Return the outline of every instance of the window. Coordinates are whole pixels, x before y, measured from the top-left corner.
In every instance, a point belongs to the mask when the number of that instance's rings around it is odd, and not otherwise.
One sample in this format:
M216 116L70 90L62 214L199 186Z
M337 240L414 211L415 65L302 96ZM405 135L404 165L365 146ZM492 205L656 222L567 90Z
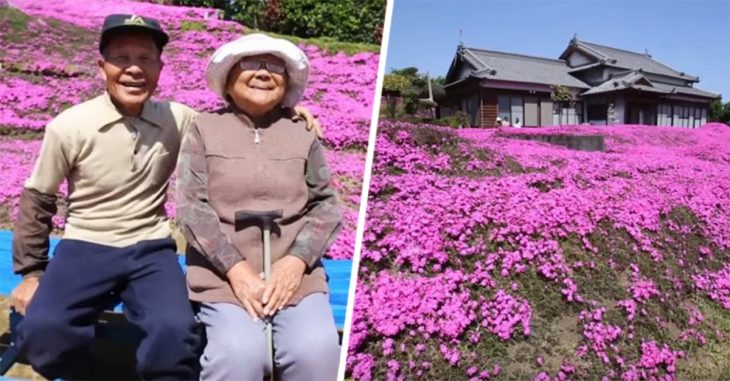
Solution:
M685 128L689 127L689 107L683 106L679 106L679 126Z
M696 128L700 127L702 125L701 120L701 111L703 111L699 108L695 108L694 111L694 123L693 127Z
M470 95L468 98L461 98L461 110L463 110L467 117L471 126L476 126L478 123L481 110L479 105L480 100L479 95Z
M576 119L575 124L579 124L583 123L583 102L575 102L574 111Z
M667 104L659 104L658 107L658 116L657 125L662 126L672 126L672 116L671 111L672 113L671 105Z
M672 126L677 126L677 127L681 126L681 115L682 111L680 106L675 105L673 108L674 113L673 116L673 122Z
M500 119L507 122L512 125L519 119L520 124L524 125L524 99L521 97L498 96L498 115Z
M667 111L670 107L670 105L659 105L659 115L660 125L666 125L687 128L698 128L707 122L707 108L702 107L678 105L674 105L673 112L670 119L670 115ZM665 115L667 116L665 120Z
M684 127L685 119L685 111L686 107L682 106L675 106L674 109L674 115L673 124L671 125L678 127Z
M561 110L561 105L557 103L553 103L553 125L574 125L583 123L583 102L574 102L573 108L566 104Z
M501 120L506 121L510 120L511 122L510 115L510 97L500 96L498 98L498 115Z
M524 112L523 97L511 97L511 118L512 124L519 122L520 124L524 124Z

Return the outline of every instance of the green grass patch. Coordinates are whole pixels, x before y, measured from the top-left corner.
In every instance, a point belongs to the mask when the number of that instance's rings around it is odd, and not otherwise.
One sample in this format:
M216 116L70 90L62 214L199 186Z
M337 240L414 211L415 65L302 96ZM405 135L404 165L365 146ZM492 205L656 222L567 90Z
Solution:
M326 37L308 38L310 39L293 36L279 34L271 32L253 29L249 29L245 33L264 33L272 37L281 38L289 41L295 44L308 44L317 46L331 54L335 54L339 52L343 52L349 56L362 52L367 52L380 53L380 45L346 42L338 41L332 38Z
M529 186L538 189L542 193L546 193L551 191L551 190L563 188L564 184L562 179L555 179L551 181L542 180L529 183Z
M9 6L5 6L0 8L0 26L1 24L0 30L3 34L7 34L9 39L12 38L12 34L27 31L27 25L30 19L30 17L17 9Z
M678 362L678 380L698 381L711 380L730 380L730 334L730 311L724 309L718 304L704 297L696 297L693 301L704 316L706 328L702 331L708 332L708 343L701 347L695 347L689 355Z
M0 136L12 138L16 139L29 140L37 140L42 139L44 134L44 130L39 130L26 128L22 128L12 127L4 125L0 125Z
M191 31L201 31L206 30L206 26L204 23L196 21L184 20L180 22L180 30L184 32Z
M524 168L515 158L508 156L506 156L504 162L504 166L509 172L518 174L525 173L525 169Z
M317 92L312 97L315 102L320 102L325 94L326 94L326 91L324 90L317 90Z

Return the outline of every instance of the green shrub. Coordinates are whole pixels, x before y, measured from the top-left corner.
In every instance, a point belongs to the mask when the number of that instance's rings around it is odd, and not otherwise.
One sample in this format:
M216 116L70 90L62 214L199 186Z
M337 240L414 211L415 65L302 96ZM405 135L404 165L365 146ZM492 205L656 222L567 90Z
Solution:
M342 41L375 44L380 44L385 14L386 0L352 0L330 1L306 0L174 0L175 4L190 6L211 7L224 10L224 18L237 21L250 28L283 34L293 35L304 38L327 37Z
M434 124L449 126L453 128L468 127L470 126L468 118L466 114L462 111L458 111L453 115L446 117L439 118L433 121Z
M382 0L347 0L323 2L318 0L268 0L262 28L308 38L322 36L331 37L341 41L380 43L385 13L386 2Z

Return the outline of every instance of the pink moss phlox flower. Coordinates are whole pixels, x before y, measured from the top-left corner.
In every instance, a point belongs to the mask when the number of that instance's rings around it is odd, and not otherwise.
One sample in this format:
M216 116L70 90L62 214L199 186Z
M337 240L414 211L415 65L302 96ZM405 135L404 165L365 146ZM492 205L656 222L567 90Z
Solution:
M522 328L522 332L525 336L529 336L531 332L530 322L532 315L532 310L527 301L516 298L510 295L500 288L491 300L482 305L481 311L483 316L482 325L503 340L507 340L511 338L518 327Z
M627 318L629 322L633 322L635 320L636 316L637 302L633 299L627 299L625 300L621 300L616 303L618 306L623 307L627 315Z
M633 298L635 300L642 304L645 303L652 297L660 295L659 291L653 281L640 277L639 273L635 273L632 277L632 283L630 287L630 291Z
M560 291L566 298L570 302L575 301L580 303L583 302L583 299L578 292L578 287L573 280L569 278L565 278L563 281L564 288Z
M472 364L465 365L475 345L492 334L501 340L522 340L533 308L520 294L528 289L523 280L542 282L576 302L584 286L578 272L589 275L605 263L618 274L626 269L625 259L602 251L606 223L625 237L630 261L648 260L661 267L671 257L685 271L695 271L692 253L667 253L667 246L677 246L677 242L660 242L655 238L666 229L678 235L699 234L707 241L699 256L706 259L730 249L730 211L725 205L730 196L730 144L730 128L712 123L695 130L647 126L575 126L525 130L519 133L545 133L604 134L606 141L606 152L581 152L541 143L510 139L501 130L445 128L381 120L375 149L360 274L350 348L350 354L371 353L384 339L406 336L416 344L409 347L412 353L433 354L443 363L459 342L464 380L477 377L465 373ZM628 297L614 302L628 321L627 327L604 319L606 309L595 300L585 300L579 305L585 309L578 322L582 339L569 360L588 361L593 355L615 369L602 376L612 379L650 376L648 370L622 352L626 344L637 346L652 339L638 334L636 324L643 319L661 327L668 324L651 310L651 302L663 303L670 298L656 280L633 266L629 268ZM730 268L690 273L695 289L724 305ZM687 292L683 276L665 271L662 275L671 283L674 292ZM461 303L476 301L478 306L461 308L443 298L423 295L421 289L440 295L450 294ZM474 318L458 319L454 327L439 322L438 315L472 316L475 312ZM695 216L698 223L690 224L669 218L678 212ZM568 367L553 375L554 379L575 379ZM372 370L385 378L386 358ZM422 300L426 307L419 312L412 299ZM492 371L481 370L477 376L487 380ZM703 340L688 331L687 340ZM655 378L668 376L660 370Z
M692 276L695 287L699 290L703 291L712 300L719 302L722 307L726 309L730 309L730 264L725 263L723 268L715 272L707 271L701 274Z
M607 324L603 322L603 316L606 311L606 308L599 308L594 311L583 310L579 316L579 321L583 322L583 337L588 343L594 354L598 357L605 363L610 363L610 358L607 350L611 349L611 344L620 338L623 330L618 326Z

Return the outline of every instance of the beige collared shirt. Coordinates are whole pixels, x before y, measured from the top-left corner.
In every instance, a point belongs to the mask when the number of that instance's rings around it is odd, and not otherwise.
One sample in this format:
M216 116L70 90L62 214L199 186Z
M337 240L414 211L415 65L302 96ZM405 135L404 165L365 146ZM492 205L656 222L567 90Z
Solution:
M24 186L49 195L55 195L64 179L68 180L68 210L64 238L118 247L124 247L144 240L170 237L170 229L164 207L168 181L175 168L182 137L196 113L193 109L179 103L148 101L139 117L127 117L119 113L106 93L64 111L47 125L40 153L31 176Z

